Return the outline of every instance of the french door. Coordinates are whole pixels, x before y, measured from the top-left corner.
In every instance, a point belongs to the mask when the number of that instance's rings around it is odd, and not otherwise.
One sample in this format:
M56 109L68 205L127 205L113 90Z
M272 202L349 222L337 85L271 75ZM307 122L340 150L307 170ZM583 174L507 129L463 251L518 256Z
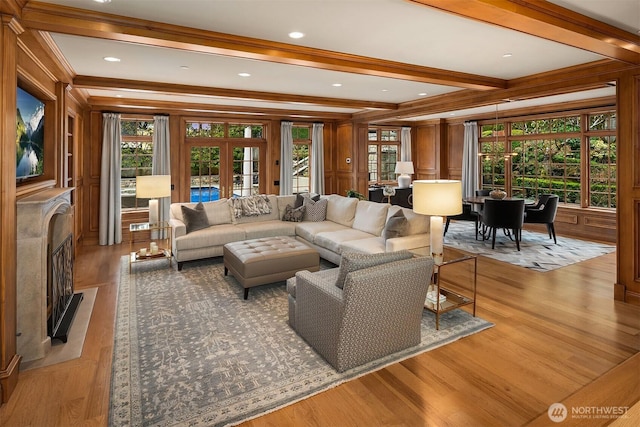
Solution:
M189 199L192 202L219 200L221 198L229 198L264 193L264 178L265 152L264 145L256 142L228 141L221 141L212 144L200 145L196 143L189 145L189 186L190 190Z

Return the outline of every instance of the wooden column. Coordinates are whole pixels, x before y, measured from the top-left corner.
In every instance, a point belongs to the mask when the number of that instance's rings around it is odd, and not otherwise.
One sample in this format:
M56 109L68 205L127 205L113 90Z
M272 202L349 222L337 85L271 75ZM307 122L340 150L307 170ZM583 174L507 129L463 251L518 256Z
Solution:
M2 14L0 18L0 123L0 402L7 402L17 383L20 357L16 353L16 209L16 98L17 70L16 65L17 35L24 31L21 25L10 15Z
M640 247L639 243L640 235L640 72L622 74L618 82L618 124L617 159L618 163L617 226L617 279L614 289L614 299L640 305Z

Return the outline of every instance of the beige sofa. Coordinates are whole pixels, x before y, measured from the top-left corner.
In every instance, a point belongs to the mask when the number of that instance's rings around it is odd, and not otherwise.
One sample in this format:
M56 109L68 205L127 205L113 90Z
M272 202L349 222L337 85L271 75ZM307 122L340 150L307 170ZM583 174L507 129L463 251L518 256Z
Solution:
M181 206L195 207L197 203L172 203L170 210L170 224L172 228L172 251L180 271L185 261L221 256L226 243L258 238L281 236L293 236L317 250L321 257L339 265L343 250L371 253L390 252L404 249L423 254L428 253L429 237L429 217L413 213L410 209L335 195L320 196L328 200L325 220L316 222L307 221L291 222L282 220L286 206L295 204L296 196L283 196L267 195L272 211L268 214L236 217L230 201L226 199L203 203L209 223L208 227L188 233L183 219ZM401 209L407 219L406 235L385 239L382 234L389 218Z

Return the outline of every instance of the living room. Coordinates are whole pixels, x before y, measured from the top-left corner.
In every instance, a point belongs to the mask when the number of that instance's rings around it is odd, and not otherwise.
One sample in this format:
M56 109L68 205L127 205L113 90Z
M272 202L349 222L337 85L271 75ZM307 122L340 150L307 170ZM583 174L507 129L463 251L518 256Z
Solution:
M15 350L15 306L17 257L16 240L16 201L50 188L72 188L74 246L76 257L76 287L102 284L97 301L102 307L93 315L104 318L89 329L108 340L114 331L104 333L114 316L120 255L127 253L127 247L99 247L99 196L103 112L119 112L125 120L152 121L155 114L169 116L171 147L172 201L189 201L192 179L188 172L192 147L200 143L188 140L186 123L258 124L265 128L262 137L250 142L259 145L262 165L258 181L262 193L279 193L281 121L288 120L303 126L324 122L325 192L343 195L352 188L366 195L370 181L367 144L370 130L410 128L414 179L461 178L465 121L476 120L480 127L523 120L614 111L617 118L617 178L617 203L613 209L562 205L556 229L560 235L616 244L617 252L577 267L565 276L529 276L488 260L482 261L485 309L493 316L519 316L521 324L531 322L524 307L510 308L502 314L497 302L504 304L499 283L510 282L487 270L499 271L502 277L518 277L522 283L581 281L595 294L587 296L576 282L573 297L582 300L597 298L601 317L619 316L620 328L634 331L633 309L626 306L639 302L637 242L636 171L638 162L638 86L637 35L629 34L633 48L621 47L622 43L611 41L609 57L568 68L560 67L504 80L452 72L445 77L428 68L430 81L458 81L445 91L392 102L336 94L332 86L319 93L255 89L246 77L241 77L240 89L213 84L209 87L171 80L139 79L136 75L113 77L75 73L65 50L65 37L104 36L103 31L111 33L106 39L139 42L145 37L156 40L155 45L169 48L180 40L174 26L157 23L141 31L135 15L116 19L99 9L82 12L61 7L75 2L5 2L1 8L5 18L2 42L9 53L4 60L3 94L14 93L16 85L40 99L46 108L46 126L44 175L15 183L15 156L5 154L2 159L2 226L0 249L2 268L2 345L0 382L3 386L3 402L11 402L9 395L26 378L37 382L35 373L21 373L18 381L18 362ZM293 56L313 53L315 69L326 69L331 61L344 61L334 71L347 68L349 60L320 49L309 50L303 45L293 45ZM4 145L14 152L15 99L8 94L5 99ZM259 53L249 53L244 40L237 34L223 38L225 43L235 42L234 56L266 56L267 48L283 48L282 42L263 41ZM608 352L614 353L609 369L622 364L634 352L628 336L610 344ZM195 52L219 52L220 47L211 47L219 33L194 30L192 43L201 45ZM146 220L149 212L145 208L122 212L123 241L128 242L128 224ZM601 365L575 384L559 386L568 396L608 371ZM367 66L375 76L391 74L393 64L372 60ZM568 14L572 19L612 32L611 25L583 15ZM517 295L532 311L537 297L549 290L541 286L536 297L521 289ZM520 418L516 409L511 420L520 425L543 406L540 400ZM102 343L94 336L89 352L112 351L112 343ZM518 106L529 98L547 98L545 104ZM74 54L81 57L93 49L96 38ZM91 372L103 376L103 387L108 388L109 369ZM85 391L100 387L98 378L86 383ZM548 22L557 11L554 5L547 4ZM563 94L583 93L585 98L563 99ZM119 29L105 31L100 22L110 22ZM134 93L118 99L114 93L124 89ZM302 411L319 412L326 402ZM520 405L532 390L521 390ZM221 150L229 150L234 141L226 140ZM466 346L453 352L473 351L473 346ZM523 22L526 17L514 14L514 22ZM410 66L400 71L410 80ZM82 402L84 409L92 413L91 403ZM403 7L425 7L402 1ZM576 38L589 37L574 28ZM97 400L105 406L103 389ZM143 92L160 93L156 100ZM89 363L108 363L98 357ZM195 90L199 97L185 99ZM573 358L585 357L576 349ZM542 342L540 336L526 346ZM383 379L373 387L386 387ZM284 63L294 63L296 59L284 58ZM484 22L492 19L485 11ZM136 33L129 40L123 34ZM104 408L97 417L104 420ZM51 367L41 375L55 372ZM626 347L619 354L616 346ZM588 317L588 308L580 316ZM255 37L247 30L245 37Z

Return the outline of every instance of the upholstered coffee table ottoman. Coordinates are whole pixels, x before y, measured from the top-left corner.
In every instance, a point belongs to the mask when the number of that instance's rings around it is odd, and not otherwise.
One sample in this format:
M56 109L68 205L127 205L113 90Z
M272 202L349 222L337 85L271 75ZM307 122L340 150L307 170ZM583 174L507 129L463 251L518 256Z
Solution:
M317 251L289 236L281 236L279 237L261 238L224 244L223 251L224 272L225 276L230 272L244 288L244 299L248 298L249 288L257 286L282 281L294 276L296 272L302 270L319 271L319 255Z

